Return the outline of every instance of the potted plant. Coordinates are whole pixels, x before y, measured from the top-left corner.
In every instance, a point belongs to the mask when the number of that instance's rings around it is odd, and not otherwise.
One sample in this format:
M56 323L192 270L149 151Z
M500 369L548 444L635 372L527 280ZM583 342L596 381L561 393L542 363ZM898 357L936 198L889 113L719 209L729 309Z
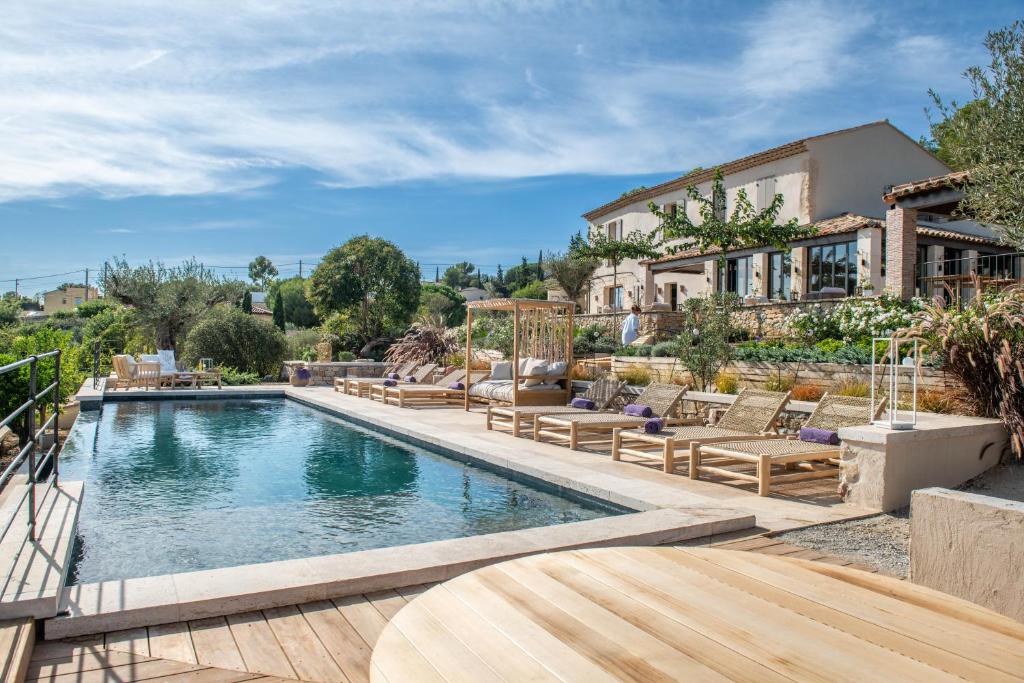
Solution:
M309 385L311 380L311 372L304 364L294 369L289 379L291 385L295 387L304 387Z

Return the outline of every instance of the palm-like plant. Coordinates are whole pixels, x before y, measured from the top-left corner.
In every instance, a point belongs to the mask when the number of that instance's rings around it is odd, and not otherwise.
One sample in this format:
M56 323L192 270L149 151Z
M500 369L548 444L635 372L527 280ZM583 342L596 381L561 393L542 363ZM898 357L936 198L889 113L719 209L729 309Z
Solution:
M390 346L385 354L385 359L392 364L401 364L411 362L421 364L434 362L439 363L459 349L461 343L454 329L445 327L442 317L436 315L420 317L406 335Z

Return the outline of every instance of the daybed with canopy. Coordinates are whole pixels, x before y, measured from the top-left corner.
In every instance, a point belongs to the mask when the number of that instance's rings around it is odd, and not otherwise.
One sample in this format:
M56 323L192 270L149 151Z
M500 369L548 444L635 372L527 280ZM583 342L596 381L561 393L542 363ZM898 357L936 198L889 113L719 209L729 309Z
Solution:
M467 303L466 368L471 367L473 358L472 333L474 312L483 311L500 311L511 312L513 320L513 350L507 367L499 363L493 365L490 379L469 384L465 396L465 409L469 410L471 400L506 403L515 406L546 405L564 405L570 400L573 339L573 302L526 299L491 299Z

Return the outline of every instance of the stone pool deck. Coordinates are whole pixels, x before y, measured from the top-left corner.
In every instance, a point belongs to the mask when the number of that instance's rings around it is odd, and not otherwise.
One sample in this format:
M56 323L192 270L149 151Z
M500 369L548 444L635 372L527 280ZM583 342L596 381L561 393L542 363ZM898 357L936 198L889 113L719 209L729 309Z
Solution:
M287 397L301 403L457 457L486 463L512 477L525 477L633 509L636 513L583 522L353 553L179 574L72 586L64 591L65 615L45 622L45 638L50 639L222 616L442 581L483 565L531 553L604 545L654 545L696 541L753 528L775 531L864 516L872 511L842 503L835 492L835 482L779 490L769 497L760 497L752 490L663 473L658 469L627 462L613 462L606 452L578 451L486 430L482 407L468 412L456 407L404 409L338 393L327 387L296 388L286 385L186 390L100 392L80 398L97 402L115 399L161 399Z

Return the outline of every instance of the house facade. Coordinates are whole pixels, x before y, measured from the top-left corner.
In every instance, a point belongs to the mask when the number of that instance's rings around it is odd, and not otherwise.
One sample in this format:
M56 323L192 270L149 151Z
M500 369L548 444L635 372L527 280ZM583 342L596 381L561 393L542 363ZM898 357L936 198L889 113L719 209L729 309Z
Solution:
M911 297L919 285L915 270L920 259L941 255L936 249L997 249L997 242L990 231L974 223L953 220L949 213L922 213L912 207L895 206L891 193L911 179L946 177L951 169L885 120L803 139L707 169L698 170L666 183L624 196L584 214L592 232L600 230L613 237L635 230L652 231L660 224L647 205L652 202L666 212L686 211L691 220L699 220L698 206L687 198L687 187L694 186L704 196L709 196L716 167L722 171L726 194L725 213L732 212L738 192L743 189L756 208L764 208L778 192L785 198L779 222L796 218L800 225L814 225L815 235L791 244L788 253L768 247L729 252L724 269L719 264L718 253L703 253L677 242L678 252L655 260L625 262L618 267L618 286L613 285L613 268L606 262L596 271L586 310L592 314L639 305L647 309L675 310L685 298L715 292L734 292L746 301L797 301L881 293L886 290ZM886 234L898 232L900 237L886 241ZM904 190L898 201L910 201ZM899 265L887 269L886 262Z
M94 300L99 298L98 288L73 285L69 285L64 287L43 293L43 311L48 315L58 311L72 311L87 300Z

